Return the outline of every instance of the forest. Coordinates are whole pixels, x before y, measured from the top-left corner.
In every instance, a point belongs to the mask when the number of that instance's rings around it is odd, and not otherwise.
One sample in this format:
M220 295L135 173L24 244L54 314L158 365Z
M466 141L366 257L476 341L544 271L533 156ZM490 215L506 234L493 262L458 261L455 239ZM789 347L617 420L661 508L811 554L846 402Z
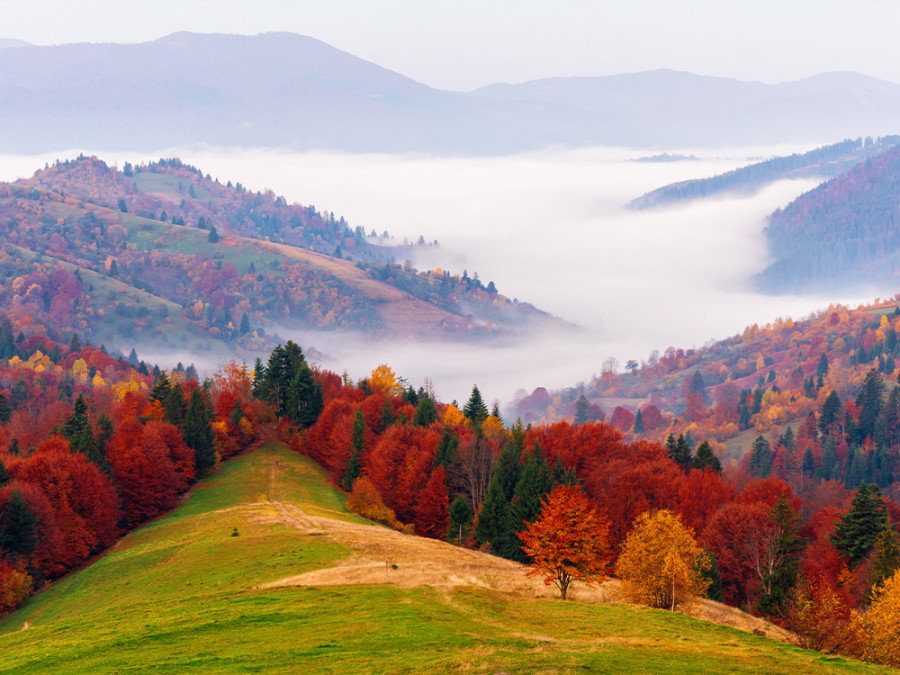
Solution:
M855 483L847 468L854 451L893 466L897 453L893 436L878 421L892 397L880 372L869 370L854 397L842 403L833 389L824 408L811 411L809 428L791 438L787 430L775 450L760 443L742 462L724 467L708 441L694 451L683 433L662 443L629 435L602 421L531 424L505 422L497 405L489 410L477 384L463 406L439 402L427 384L415 389L384 363L358 382L309 364L300 346L288 341L249 368L231 361L200 383L191 367L167 373L137 360L114 357L72 335L67 346L38 334L16 334L7 318L0 329L0 607L12 610L37 589L110 546L121 533L172 508L193 482L273 430L296 451L312 457L347 494L348 506L365 517L408 532L445 540L530 564L546 552L539 543L540 523L555 522L562 504L582 504L582 516L601 519L600 578L616 575L628 582L636 547L645 551L673 532L679 533L678 551L679 587L758 613L795 631L807 647L859 656L871 647L858 610L882 602L882 584L900 568L900 547L896 531L900 507L882 487L886 473ZM813 466L784 474L788 447L813 457ZM674 608L686 599L679 593L634 596L651 605ZM835 367L821 374L821 388L837 384Z
M762 291L772 293L790 293L867 287L873 285L893 287L900 273L897 257L898 236L896 196L900 179L900 148L895 148L871 157L854 168L822 184L771 215L765 233L774 261L756 277L756 285Z
M852 169L868 158L886 151L898 144L900 137L888 136L876 139L868 138L848 139L831 145L820 147L805 153L773 158L745 166L713 177L689 180L661 187L631 201L628 206L637 210L666 206L682 201L708 197L730 192L753 193L769 183L783 179L808 177L831 178Z

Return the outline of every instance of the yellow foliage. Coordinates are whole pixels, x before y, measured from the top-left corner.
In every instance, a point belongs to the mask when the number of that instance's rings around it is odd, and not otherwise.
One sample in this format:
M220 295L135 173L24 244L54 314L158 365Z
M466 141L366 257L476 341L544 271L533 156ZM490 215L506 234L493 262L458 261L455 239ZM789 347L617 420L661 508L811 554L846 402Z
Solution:
M373 392L381 393L388 396L400 396L403 392L402 387L399 383L393 370L387 364L381 364L372 371L369 378L369 386Z
M491 415L486 418L482 424L482 430L485 436L498 443L498 444L508 439L509 435L503 426L502 422L496 417Z
M18 355L14 355L8 362L9 363L9 367L14 368L19 367L22 363L22 361Z
M668 510L645 512L636 518L633 529L624 542L617 566L617 574L621 578L623 595L631 601L659 608L674 608L705 592L710 582L701 572L709 567L708 557L697 544L693 532L682 523L679 516Z
M900 571L896 571L892 577L873 590L873 600L867 612L858 620L865 634L865 644L862 656L867 660L895 667L900 667Z
M92 380L92 386L95 388L101 388L107 386L107 382L104 380L99 371L95 375Z
M140 390L136 381L131 380L114 383L112 386L113 395L117 401L122 401L128 392L136 392Z
M452 404L446 405L441 416L441 420L444 425L450 427L455 427L465 423L466 419L462 412Z
M84 360L79 358L74 363L72 367L72 374L79 383L83 384L87 384L89 368Z

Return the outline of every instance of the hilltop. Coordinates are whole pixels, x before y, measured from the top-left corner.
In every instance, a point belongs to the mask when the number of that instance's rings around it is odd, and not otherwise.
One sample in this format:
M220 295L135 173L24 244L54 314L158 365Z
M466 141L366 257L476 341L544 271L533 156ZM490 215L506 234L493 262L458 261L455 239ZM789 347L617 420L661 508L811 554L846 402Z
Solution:
M254 192L230 181L225 184L175 159L135 167L127 163L121 171L96 158L81 157L41 169L31 178L0 185L0 230L6 242L0 249L0 297L18 321L41 325L48 334L62 340L73 331L124 350L144 346L182 350L257 353L272 345L277 330L315 329L363 333L371 339L471 339L511 337L531 322L552 320L528 304L507 299L490 283L440 270L420 271L391 261L410 249L385 245L384 240L314 207L291 204L270 192Z
M390 532L347 513L342 495L326 485L323 473L308 460L274 443L227 462L220 474L201 483L177 510L133 532L96 563L57 582L0 623L1 672L100 672L152 666L166 673L185 670L295 672L299 668L348 673L438 670L510 671L584 668L626 673L649 667L656 672L681 672L687 667L708 672L885 672L877 667L802 650L769 639L668 612L607 603L565 602L549 598L522 578L514 592L493 587L516 575L517 564L442 543ZM302 586L283 585L286 577L324 573L371 559L380 577L362 583L321 584L309 578ZM421 569L450 564L458 555L476 563L442 584L422 583ZM419 559L407 558L407 547L418 547Z

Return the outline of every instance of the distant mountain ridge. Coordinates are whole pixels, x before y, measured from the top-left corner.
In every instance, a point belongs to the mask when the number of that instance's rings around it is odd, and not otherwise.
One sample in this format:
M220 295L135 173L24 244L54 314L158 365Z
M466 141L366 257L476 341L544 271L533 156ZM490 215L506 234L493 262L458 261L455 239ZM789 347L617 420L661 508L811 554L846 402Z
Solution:
M900 85L850 73L830 73L790 83L770 85L663 70L605 77L557 78L515 85L495 84L467 94L437 90L308 37L283 32L250 36L177 33L143 44L80 44L0 48L0 150L27 153L74 147L147 151L187 145L282 147L360 152L425 152L484 155L520 152L555 146L614 145L636 147L670 147L807 142L896 132L900 115Z

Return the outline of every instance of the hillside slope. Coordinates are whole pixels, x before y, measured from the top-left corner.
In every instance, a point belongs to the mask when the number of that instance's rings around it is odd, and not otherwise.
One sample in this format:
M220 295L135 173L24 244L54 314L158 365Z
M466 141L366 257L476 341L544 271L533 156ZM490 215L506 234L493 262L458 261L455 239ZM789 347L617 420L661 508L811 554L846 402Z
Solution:
M270 193L251 192L239 185L224 185L175 159L118 170L97 159L83 157L40 170L32 178L0 185L0 232L7 242L0 249L0 299L18 316L26 316L56 337L75 332L126 351L133 347L218 351L225 344L248 355L271 346L275 331L324 330L364 333L368 338L466 340L514 335L532 321L547 322L553 319L530 305L505 298L491 284L441 271L418 272L410 266L383 261L404 253L404 249L381 246L330 213L291 203Z
M759 288L767 292L780 293L845 291L849 288L863 287L896 288L900 275L900 185L900 148L894 148L865 162L796 199L787 206L771 215L765 232L774 261L755 279Z
M295 672L299 669L322 672L539 671L585 668L613 672L734 672L738 670L768 673L889 672L882 669L794 648L771 640L675 614L620 605L561 601L539 597L524 587L517 594L483 587L505 582L513 563L370 526L345 512L341 496L326 485L323 473L307 460L273 443L229 462L219 475L204 481L178 510L133 532L97 563L60 581L0 623L0 673L110 672L150 668L160 672ZM370 579L364 585L271 585L279 579L365 560L367 554L390 583ZM454 553L482 562L474 583L459 578L436 586L421 581L432 569L454 567ZM421 546L418 561L408 557L409 546Z

